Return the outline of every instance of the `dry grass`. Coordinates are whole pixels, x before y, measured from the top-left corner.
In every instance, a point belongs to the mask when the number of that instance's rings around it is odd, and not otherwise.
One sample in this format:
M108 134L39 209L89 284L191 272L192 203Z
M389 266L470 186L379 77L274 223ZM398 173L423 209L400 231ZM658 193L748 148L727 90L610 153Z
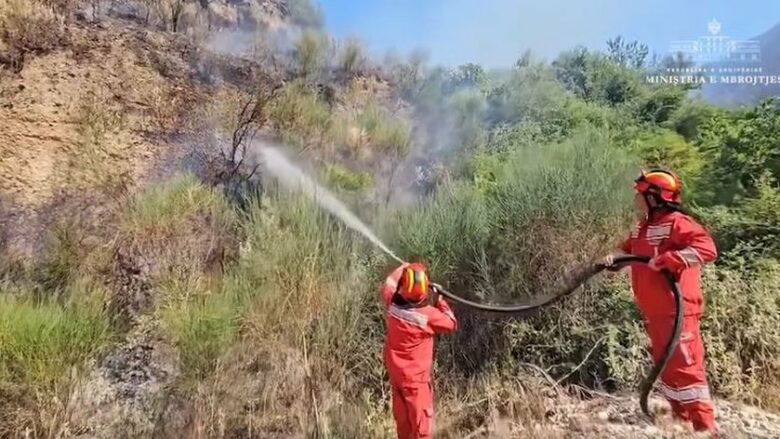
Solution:
M306 31L296 42L295 46L297 67L299 75L304 78L309 80L313 79L320 74L326 62L326 57L329 47L329 43L325 36L315 31Z
M359 41L354 39L349 39L342 47L339 54L338 65L340 72L348 78L350 78L362 74L366 61L363 51L363 47Z
M22 69L25 55L29 53L45 53L54 49L62 44L66 35L63 16L56 12L53 6L45 2L37 0L0 0L0 67L4 64L17 71Z
M132 163L131 157L132 147L127 129L127 124L123 109L111 105L105 94L90 94L82 101L77 109L74 119L77 128L78 142L68 150L67 163L63 169L66 188L73 190L86 190L97 189L116 196L123 194L131 183Z

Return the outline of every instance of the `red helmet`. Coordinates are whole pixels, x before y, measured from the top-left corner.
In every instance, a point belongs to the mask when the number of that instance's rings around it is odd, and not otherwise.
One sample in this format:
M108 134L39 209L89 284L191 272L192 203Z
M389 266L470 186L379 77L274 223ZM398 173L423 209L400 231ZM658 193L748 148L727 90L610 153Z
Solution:
M426 267L421 263L413 263L404 268L399 283L399 287L398 291L402 298L408 302L416 303L421 301L428 297L429 280L426 271Z
M681 180L677 175L669 171L663 170L653 170L647 172L643 171L635 181L635 190L641 194L649 194L654 195L664 202L673 203L677 204L681 203Z

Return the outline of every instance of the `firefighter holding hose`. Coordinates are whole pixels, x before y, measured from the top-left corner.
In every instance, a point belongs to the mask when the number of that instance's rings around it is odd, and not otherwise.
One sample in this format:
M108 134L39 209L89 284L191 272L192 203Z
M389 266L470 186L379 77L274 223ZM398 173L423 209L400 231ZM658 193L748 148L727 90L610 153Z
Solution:
M433 437L434 402L431 381L431 372L433 361L434 335L456 331L457 321L447 302L438 294L430 283L424 265L417 263L404 263L392 272L383 285L381 293L385 308L385 316L387 331L384 353L384 359L389 374L392 391L392 407L399 439L420 439Z
M664 169L642 173L636 180L634 205L641 219L620 247L623 252L651 258L649 265L633 264L631 268L631 283L636 303L643 317L651 344L651 352L655 363L660 361L674 326L675 303L668 284L661 272L665 270L673 274L678 283L684 302L684 319L679 343L660 379L660 390L669 402L676 418L691 423L696 431L708 431L717 435L714 412L705 370L705 352L699 326L703 310L703 297L700 288L701 266L716 260L717 252L713 240L706 230L693 219L681 211L681 180L674 174ZM605 265L613 266L614 254L605 259Z

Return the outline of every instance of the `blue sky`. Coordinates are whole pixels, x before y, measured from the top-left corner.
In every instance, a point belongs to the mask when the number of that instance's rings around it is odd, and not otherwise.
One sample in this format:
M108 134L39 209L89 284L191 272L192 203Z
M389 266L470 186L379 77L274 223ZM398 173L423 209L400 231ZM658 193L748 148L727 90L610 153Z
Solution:
M538 55L550 58L562 50L579 44L593 48L603 48L606 40L619 34L631 40L640 40L659 52L665 52L673 40L694 39L707 33L707 23L714 18L722 23L722 34L742 40L755 37L780 22L780 0L516 0L319 0L329 32L338 37L354 36L360 38L374 55L383 56L390 48L405 54L418 47L426 49L432 61L447 65L475 62L491 67L509 66L528 48Z

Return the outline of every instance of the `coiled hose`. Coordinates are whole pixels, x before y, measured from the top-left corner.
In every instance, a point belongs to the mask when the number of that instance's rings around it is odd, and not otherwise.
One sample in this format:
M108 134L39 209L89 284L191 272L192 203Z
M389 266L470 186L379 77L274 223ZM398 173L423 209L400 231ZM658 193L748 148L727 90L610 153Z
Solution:
M506 306L478 303L458 296L444 289L439 284L433 284L442 295L461 304L481 311L510 314L528 312L554 303L573 293L585 282L593 276L608 268L604 263L586 264L564 275L561 283L555 289L555 293L540 301L531 304ZM675 302L675 315L673 331L667 343L663 356L659 362L655 364L648 375L643 381L640 388L640 407L646 416L653 418L648 407L648 397L656 381L666 367L678 344L681 332L683 319L683 299L674 275L667 271L662 271L673 294ZM619 267L635 263L647 264L650 258L641 256L629 255L621 255L614 258L613 266Z

